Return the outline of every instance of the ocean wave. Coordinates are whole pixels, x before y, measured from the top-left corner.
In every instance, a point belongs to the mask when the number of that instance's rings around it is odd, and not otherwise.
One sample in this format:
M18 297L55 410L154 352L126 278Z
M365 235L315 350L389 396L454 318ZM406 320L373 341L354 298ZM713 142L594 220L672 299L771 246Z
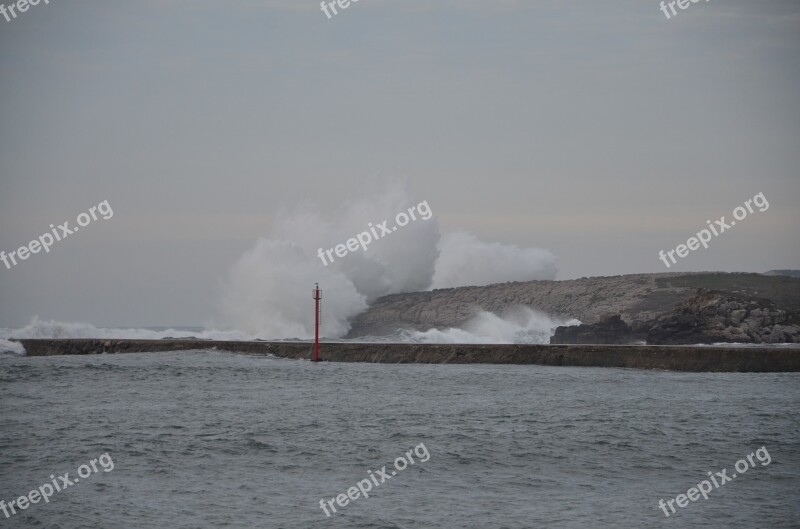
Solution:
M546 344L558 326L581 324L576 318L568 320L552 317L524 306L516 306L499 315L486 311L480 311L462 326L443 329L432 328L425 331L399 329L393 333L383 336L368 336L352 339L324 339L335 342L422 343L474 344L531 343ZM168 338L219 341L251 341L259 339L278 340L282 338L258 335L254 336L242 331L209 329L198 331L170 329L156 330L141 328L108 328L96 327L91 324L47 321L34 317L29 325L18 329L0 328L0 352L10 352L16 354L24 354L23 346L8 339L126 339L155 340Z
M485 344L523 344L527 343L538 344L548 344L555 331L556 327L563 326L580 325L580 321L576 319L565 320L553 317L525 306L517 306L499 315L486 311L482 311L464 324L463 328L433 329L422 332L416 331L410 333L411 341L422 343Z
M37 316L28 325L19 329L0 328L0 338L6 341L11 338L18 339L60 339L75 338L98 339L153 339L176 338L190 338L208 340L219 340L242 341L253 340L257 338L240 331L228 331L212 330L192 331L171 329L155 330L140 328L106 328L96 327L90 324L39 320Z
M480 311L462 326L443 329L433 328L423 331L402 329L385 336L365 336L348 340L335 340L343 342L396 343L488 344L547 344L558 326L580 325L580 320L553 317L525 306L516 306L499 315L488 311Z
M0 354L25 355L25 350L21 343L13 342L3 338L0 338Z

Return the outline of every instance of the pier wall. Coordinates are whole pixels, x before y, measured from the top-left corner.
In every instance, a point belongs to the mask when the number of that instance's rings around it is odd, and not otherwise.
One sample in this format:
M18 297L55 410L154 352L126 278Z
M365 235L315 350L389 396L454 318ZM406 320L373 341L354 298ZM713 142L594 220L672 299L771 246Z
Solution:
M483 363L494 364L530 364L555 366L614 367L703 372L800 372L800 348L748 347L724 346L705 347L691 346L591 345L493 344L470 345L452 344L372 343L322 343L320 353L320 360L338 362L459 364ZM196 350L213 348L223 351L297 359L311 359L312 344L299 342L233 341L214 341L182 339L147 340L37 339L19 339L29 356L113 354Z

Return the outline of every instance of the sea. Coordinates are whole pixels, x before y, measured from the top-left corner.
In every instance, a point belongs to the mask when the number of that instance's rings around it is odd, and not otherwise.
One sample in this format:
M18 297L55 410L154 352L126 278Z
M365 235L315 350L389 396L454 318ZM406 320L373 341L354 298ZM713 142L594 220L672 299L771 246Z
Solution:
M29 357L12 353L0 354L0 501L0 507L16 501L16 514L0 512L0 527L56 529L113 528L389 528L583 528L712 527L745 528L800 527L800 374L686 373L647 370L507 365L415 365L309 362L202 349L194 351L86 356ZM693 501L681 496L711 476L737 474ZM40 491L54 482L64 487L43 501ZM673 512L658 505L672 500Z

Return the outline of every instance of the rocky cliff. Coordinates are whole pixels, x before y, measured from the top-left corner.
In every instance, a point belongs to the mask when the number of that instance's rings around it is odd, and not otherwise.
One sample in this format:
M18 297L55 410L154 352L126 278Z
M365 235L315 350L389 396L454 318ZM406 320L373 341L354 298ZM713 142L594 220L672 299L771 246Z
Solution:
M795 337L795 326L800 325L800 278L744 273L664 273L585 278L575 280L516 282L477 287L465 287L386 296L377 300L369 309L354 319L349 337L389 334L399 329L427 330L431 328L459 327L481 310L499 313L518 305L527 306L557 317L576 318L587 324L596 324L611 316L619 316L633 337L646 337L657 321L661 321L649 337L654 340L667 340L666 334L676 332L674 312L698 295L698 289L712 290L729 299L717 307L732 324L725 323L727 331L708 336L726 335L752 338L744 341L769 341L765 334L767 326L771 337L775 324L780 325L779 331ZM765 309L771 313L771 325L760 311ZM683 333L687 343L694 343L690 333ZM734 308L736 303L745 306L755 305L748 309ZM745 316L737 323L740 313L736 310L745 310Z
M797 323L796 316L778 307L776 303L766 298L750 297L711 290L699 289L696 295L677 306L673 311L654 320L647 330L646 342L651 344L720 343L800 343L800 327Z

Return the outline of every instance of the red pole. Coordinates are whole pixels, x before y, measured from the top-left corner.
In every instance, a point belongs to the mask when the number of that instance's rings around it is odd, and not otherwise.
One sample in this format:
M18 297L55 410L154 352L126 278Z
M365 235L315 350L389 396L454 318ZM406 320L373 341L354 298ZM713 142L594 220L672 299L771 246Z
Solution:
M314 292L315 306L315 333L314 352L314 356L313 361L318 363L319 359L319 335L320 313L320 302L321 298L318 283L316 283Z

